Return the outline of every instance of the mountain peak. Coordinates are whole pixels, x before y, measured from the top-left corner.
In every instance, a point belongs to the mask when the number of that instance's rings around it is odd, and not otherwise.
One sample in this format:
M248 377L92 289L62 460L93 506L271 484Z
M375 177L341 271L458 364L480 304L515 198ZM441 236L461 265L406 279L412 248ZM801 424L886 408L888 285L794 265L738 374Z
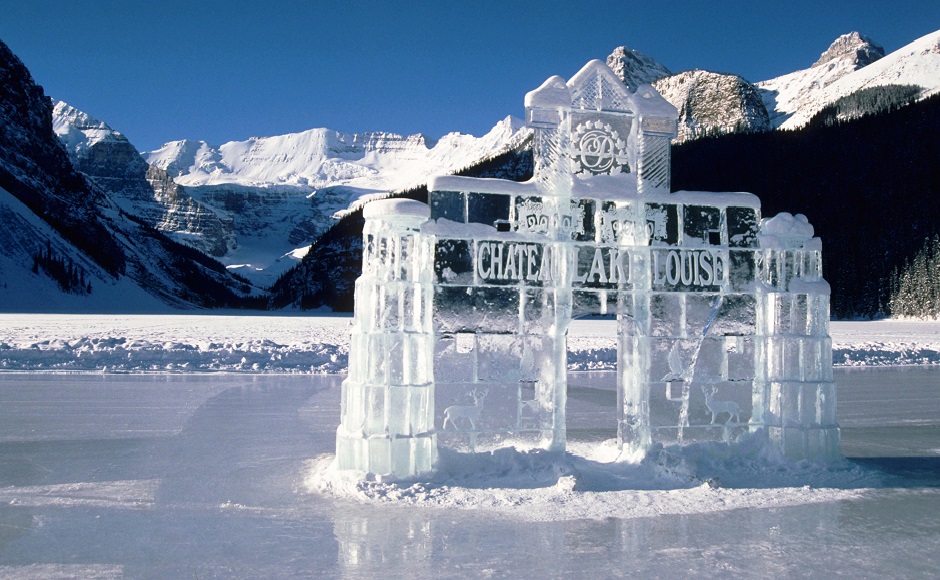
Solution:
M825 65L835 60L848 60L854 65L856 69L861 68L885 56L884 48L874 42L869 38L854 31L837 38L812 66L817 67Z
M665 66L644 53L624 46L619 46L606 58L606 63L612 70L632 91L636 91L637 87L643 84L650 84L659 79L673 74Z
M103 141L115 141L126 142L126 138L105 123L73 107L62 101L56 101L53 110L53 129L55 133L71 155L80 155L96 144Z
M677 141L680 142L708 135L739 132L757 132L767 130L770 125L767 111L758 91L753 85L738 75L717 73L696 69L661 78L652 85L679 111Z

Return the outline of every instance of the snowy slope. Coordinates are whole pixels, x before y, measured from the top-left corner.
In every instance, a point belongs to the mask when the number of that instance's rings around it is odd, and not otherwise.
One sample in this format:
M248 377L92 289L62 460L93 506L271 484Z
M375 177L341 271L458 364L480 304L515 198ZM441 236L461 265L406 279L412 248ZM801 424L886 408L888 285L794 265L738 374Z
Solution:
M81 172L55 132L53 105L22 62L0 41L0 186L4 191L0 205L3 213L0 247L4 271L0 281L3 292L0 309L26 311L96 310L121 311L153 310L154 300L142 295L143 291L161 303L185 308L258 303L247 296L255 289L228 274L219 264L194 251L176 244L141 220L121 211L111 194L138 180L146 182L147 165L132 148L125 160L136 160L140 173L126 172L134 167L109 154L89 160L99 177L108 177L117 188L103 187ZM106 126L74 118L91 133L90 137L80 129L68 135L73 148L82 140L94 143L86 148L94 158L102 145L127 142L116 133L108 133ZM117 151L106 146L104 152Z
M168 306L143 290L127 277L116 279L102 271L100 267L59 235L55 230L33 213L20 201L4 189L0 188L0 251L0 303L5 312L34 312L40 309L44 312L101 312L126 311L158 313L170 311ZM34 272L31 257L49 246L55 254L71 260L86 273L92 292L86 295L63 292L55 281L39 272Z
M896 84L911 84L923 87L922 98L940 91L940 31L935 31L887 55L872 61L880 48L856 32L839 38L813 67L757 83L774 126L785 129L797 128L805 124L822 108L840 98L866 88ZM843 50L832 50L839 47Z
M303 255L296 250L307 246L331 226L334 217L375 196L424 184L431 175L451 173L509 149L521 142L528 133L520 119L506 117L482 138L452 132L434 143L421 135L404 136L390 133L351 134L320 128L297 133L229 142L215 148L202 141L175 141L145 155L148 162L164 170L196 200L234 224L236 244L220 261L260 284L271 284Z
M116 141L121 138L121 134L115 131L104 122L94 118L62 101L57 101L53 109L53 129L71 156L87 153L95 144L106 141Z

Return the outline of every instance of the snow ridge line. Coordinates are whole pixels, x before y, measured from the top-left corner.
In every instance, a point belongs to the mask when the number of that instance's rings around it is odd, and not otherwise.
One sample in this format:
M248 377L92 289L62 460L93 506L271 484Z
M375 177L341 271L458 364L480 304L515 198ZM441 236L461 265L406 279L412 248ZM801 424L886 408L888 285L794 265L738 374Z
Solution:
M122 338L91 339L84 337L71 342L58 339L37 342L22 348L0 342L0 371L60 372L65 371L105 372L242 372L324 374L342 374L348 370L348 344L307 343L284 345L267 340L233 343L204 342L196 344L173 342L160 343Z
M348 369L348 343L305 342L290 344L281 344L267 339L238 342L165 342L119 337L90 338L82 337L75 340L52 339L16 345L0 341L0 371L46 372L239 372L309 374L345 374ZM933 344L886 342L866 342L833 346L833 359L835 366L940 365L940 348ZM607 338L591 340L577 340L569 347L567 368L571 371L615 371L617 356L615 342Z

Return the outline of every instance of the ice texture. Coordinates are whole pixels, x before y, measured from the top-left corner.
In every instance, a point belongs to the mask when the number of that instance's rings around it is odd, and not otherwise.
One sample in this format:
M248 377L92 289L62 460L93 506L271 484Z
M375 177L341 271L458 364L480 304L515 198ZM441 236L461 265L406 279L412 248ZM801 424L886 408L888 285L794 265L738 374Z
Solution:
M511 446L539 446L560 452L566 448L567 330L573 318L588 315L617 316L617 446L632 457L642 456L656 444L684 444L707 441L729 442L756 434L789 459L828 463L840 457L829 332L829 289L821 273L821 246L805 216L784 213L761 221L760 201L750 193L670 192L670 142L676 135L677 112L648 84L631 93L602 61L591 61L568 82L554 76L526 96L526 118L534 133L534 177L527 182L443 176L430 181L428 205L409 200L383 200L367 204L362 277L358 280L348 379L344 383L337 451L339 467L381 476L410 477L434 469L439 445L462 453Z

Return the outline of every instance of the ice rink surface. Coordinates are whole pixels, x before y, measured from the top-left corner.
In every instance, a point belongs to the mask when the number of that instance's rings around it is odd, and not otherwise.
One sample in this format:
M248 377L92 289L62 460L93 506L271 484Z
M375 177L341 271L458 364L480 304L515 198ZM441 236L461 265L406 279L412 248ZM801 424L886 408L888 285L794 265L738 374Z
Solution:
M611 463L613 452L603 441L613 435L613 372L573 372L569 378L569 453L561 458L524 450L442 457L442 472L428 482L351 482L328 470L339 416L339 376L236 373L70 374L0 373L0 576L7 578L330 577L560 577L798 576L917 577L935 575L940 562L940 368L898 367L886 369L841 369L836 372L844 451L850 461L835 469L726 457L720 449L660 450L643 464ZM196 337L199 330L172 322L167 329Z

